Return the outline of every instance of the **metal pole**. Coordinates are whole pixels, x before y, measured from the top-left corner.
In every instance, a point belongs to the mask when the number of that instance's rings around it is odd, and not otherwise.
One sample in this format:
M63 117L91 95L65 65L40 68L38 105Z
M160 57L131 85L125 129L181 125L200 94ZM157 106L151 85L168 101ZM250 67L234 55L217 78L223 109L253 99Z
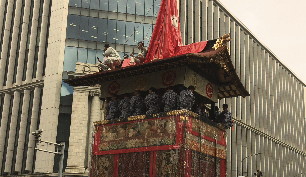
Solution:
M215 142L214 140L215 152L215 176L217 176L217 136L215 132L214 131L214 136Z
M65 146L65 142L60 143L60 144L52 142L46 141L41 140L40 138L43 131L44 130L37 130L34 132L32 132L32 135L35 136L35 146L34 151L35 149L35 154L36 156L36 151L48 152L49 153L57 154L61 155L60 157L59 166L58 177L62 177L63 165L64 156ZM44 143L48 145L50 144L55 146L56 150L54 151L49 151L47 146L47 149L41 149L37 148L37 144L40 143ZM57 148L61 148L60 151L59 153L58 151L59 149ZM33 167L33 172L34 170L34 165Z
M63 165L64 157L65 143L66 142L59 143L61 144L61 150L60 154L61 156L60 155L59 168L58 177L62 177Z
M244 174L243 169L244 168L243 165L244 167L243 162L244 160L252 156L260 155L262 153L260 152L258 153L252 154L246 157L241 160L242 165L241 174L242 176Z

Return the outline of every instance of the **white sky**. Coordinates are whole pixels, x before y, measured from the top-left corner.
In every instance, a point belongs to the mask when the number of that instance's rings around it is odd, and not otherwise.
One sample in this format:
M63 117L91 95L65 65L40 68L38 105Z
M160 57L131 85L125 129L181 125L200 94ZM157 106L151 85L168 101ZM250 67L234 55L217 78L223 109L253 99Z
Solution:
M305 12L306 8L306 0L230 0L219 0L229 12L237 18L253 33L255 37L274 53L281 62L286 66L301 80L306 84L306 16Z

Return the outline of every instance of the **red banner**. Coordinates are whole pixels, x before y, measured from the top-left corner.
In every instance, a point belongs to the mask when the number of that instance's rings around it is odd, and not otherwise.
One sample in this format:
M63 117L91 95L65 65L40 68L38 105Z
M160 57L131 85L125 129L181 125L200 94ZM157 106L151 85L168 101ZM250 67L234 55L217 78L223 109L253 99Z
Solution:
M162 59L189 53L196 53L200 52L206 47L207 41L200 42L191 44L184 46L182 44L182 39L180 29L179 15L178 8L178 4L177 0L162 0L161 5L157 19L156 24L154 28L145 62L146 63L156 59Z

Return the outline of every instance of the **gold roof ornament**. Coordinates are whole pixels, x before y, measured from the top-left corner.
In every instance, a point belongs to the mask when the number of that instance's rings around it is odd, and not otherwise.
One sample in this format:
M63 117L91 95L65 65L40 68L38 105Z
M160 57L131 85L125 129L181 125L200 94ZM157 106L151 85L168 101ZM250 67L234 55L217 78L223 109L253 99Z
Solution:
M216 42L212 48L216 50L221 47L226 46L227 46L227 42L231 41L230 40L230 34L226 34L222 36L223 37L218 38Z

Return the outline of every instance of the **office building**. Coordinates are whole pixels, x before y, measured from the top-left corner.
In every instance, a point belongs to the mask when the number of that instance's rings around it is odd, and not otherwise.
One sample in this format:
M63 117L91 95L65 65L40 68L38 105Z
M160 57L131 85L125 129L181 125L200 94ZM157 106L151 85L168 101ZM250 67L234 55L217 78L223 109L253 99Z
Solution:
M90 158L90 147L85 145L91 141L91 127L90 122L102 118L101 102L98 98L99 91L95 87L74 89L63 82L63 77L74 72L78 62L93 64L97 63L96 57L102 58L103 44L108 43L118 51L120 55L139 52L136 48L137 42L142 41L148 46L161 0L16 0L1 0L0 7L0 116L0 175L17 173L21 174L34 172L47 173L57 172L58 157L44 152L35 152L35 139L30 133L38 129L43 129L41 139L52 142L66 142L67 147L65 161L66 171L75 172L86 174ZM237 19L217 0L180 0L180 19L183 42L187 44L204 40L215 39L227 33L232 34L229 49L233 62L240 78L251 95L250 97L219 100L219 104L228 103L233 116L237 121L233 128L227 132L227 175L232 177L240 175L251 176L258 168L267 176L281 177L298 175L302 176L306 174L305 159L306 152L305 91L305 84L298 78L265 46ZM54 150L53 145L43 146L39 148ZM87 112L74 112L79 106ZM85 128L79 130L77 125Z

